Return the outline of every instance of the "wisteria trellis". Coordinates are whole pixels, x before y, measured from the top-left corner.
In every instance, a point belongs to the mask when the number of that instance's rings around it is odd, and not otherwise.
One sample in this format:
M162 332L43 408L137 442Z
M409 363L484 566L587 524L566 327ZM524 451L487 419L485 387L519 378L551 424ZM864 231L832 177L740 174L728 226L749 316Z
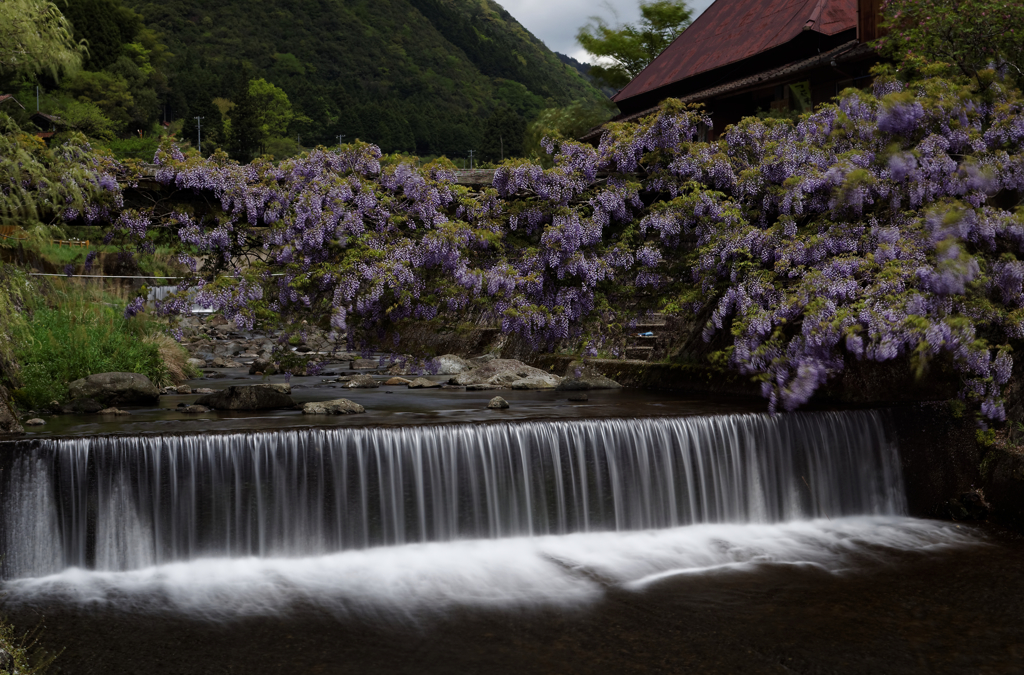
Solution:
M378 148L359 144L336 151L321 149L279 165L258 161L245 167L222 158L186 158L172 147L158 153L158 181L219 205L214 211L119 212L113 228L142 247L171 230L193 277L187 285L201 303L221 311L243 328L258 322L318 322L367 346L391 349L404 322L474 312L488 314L539 350L568 345L593 352L617 326L651 308L706 317L705 340L729 339L721 356L733 367L758 379L773 408L796 409L851 359L925 361L946 354L963 376L964 394L990 419L1004 419L1002 391L1012 372L1011 346L1024 338L1024 221L1016 208L1024 182L1024 109L1018 92L998 82L981 94L941 80L927 80L907 90L898 82L877 83L873 92L851 92L798 122L746 119L714 143L695 140L708 119L701 110L672 102L639 124L613 124L597 148L571 142L549 145L556 164L550 171L525 162L510 162L497 171L492 188L477 194L456 184L452 165L382 165ZM161 307L166 314L188 309L181 297Z

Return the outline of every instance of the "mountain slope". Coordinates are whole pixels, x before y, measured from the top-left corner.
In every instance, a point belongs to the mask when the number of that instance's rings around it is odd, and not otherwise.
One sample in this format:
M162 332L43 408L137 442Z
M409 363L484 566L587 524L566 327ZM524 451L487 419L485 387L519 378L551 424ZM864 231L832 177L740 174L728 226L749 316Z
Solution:
M214 116L213 98L230 99L250 77L263 77L285 90L300 115L290 131L302 139L302 145L337 142L339 134L376 143L386 150L460 156L487 143L483 136L491 116L510 111L527 120L544 107L600 97L600 93L574 70L564 64L499 5L488 0L225 0L217 3L193 0L127 0L163 38L176 57L171 67L172 117ZM216 139L216 125L205 121L204 138Z

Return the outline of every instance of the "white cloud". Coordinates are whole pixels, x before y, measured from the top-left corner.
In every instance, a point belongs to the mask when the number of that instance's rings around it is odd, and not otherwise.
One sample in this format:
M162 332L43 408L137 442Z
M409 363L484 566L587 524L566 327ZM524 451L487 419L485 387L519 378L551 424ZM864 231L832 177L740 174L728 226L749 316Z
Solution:
M580 27L586 24L591 16L599 15L613 21L613 11L617 16L617 22L634 22L640 17L637 0L608 0L604 3L591 0L496 0L525 27L554 51L570 55L582 61L590 60L586 53L576 44L575 36ZM714 0L693 0L689 3L699 15Z

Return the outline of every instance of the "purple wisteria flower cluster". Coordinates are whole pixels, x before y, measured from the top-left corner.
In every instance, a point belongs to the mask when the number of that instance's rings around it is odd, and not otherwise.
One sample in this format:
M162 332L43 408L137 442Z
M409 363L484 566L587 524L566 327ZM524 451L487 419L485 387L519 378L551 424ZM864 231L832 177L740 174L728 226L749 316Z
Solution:
M106 223L138 249L172 244L190 277L159 312L185 313L194 302L222 312L242 329L269 322L297 327L306 321L347 337L353 349L396 349L409 322L492 320L537 350L571 346L592 353L622 353L622 336L649 310L688 314L698 319L717 358L759 381L773 409L797 409L851 362L948 359L963 377L963 395L991 420L1005 417L1002 392L1013 372L1012 346L1024 339L1024 217L1015 209L1024 190L1024 105L1018 93L997 81L983 96L938 79L907 86L895 81L879 82L873 92L851 91L798 121L745 119L712 142L703 140L712 122L701 109L671 101L641 123L612 124L598 146L550 141L551 170L517 159L498 168L491 188L475 192L456 183L454 168L446 159L424 166L393 161L368 144L316 150L290 161L239 165L218 154L205 160L165 146L156 157L156 180L177 196L163 211L125 208L120 193L104 202Z

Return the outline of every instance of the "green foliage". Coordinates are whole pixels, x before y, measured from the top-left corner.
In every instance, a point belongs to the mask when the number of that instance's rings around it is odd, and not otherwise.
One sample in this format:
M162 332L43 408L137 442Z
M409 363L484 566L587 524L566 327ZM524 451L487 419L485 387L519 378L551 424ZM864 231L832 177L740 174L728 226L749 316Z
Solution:
M20 367L20 387L14 391L15 401L28 408L40 408L54 400L67 400L67 383L92 374L106 372L132 372L144 374L157 384L168 382L168 372L157 346L146 339L152 328L140 317L125 319L123 315L126 302L122 296L78 285L74 282L58 280L49 285L25 294L28 320L17 323L12 328L15 344L15 354Z
M615 88L623 88L671 44L691 23L692 11L683 0L640 0L641 19L638 23L612 26L602 17L592 17L590 23L580 29L577 34L577 41L587 52L611 63L606 66L597 65L591 68L590 75L600 82Z
M884 28L889 32L875 44L884 55L899 63L902 68L935 75L935 67L944 68L981 82L981 73L993 65L1006 67L1022 82L1024 65L1024 4L1002 0L889 0L885 8Z
M0 650L10 655L13 660L12 667L10 671L13 675L42 675L48 671L56 658L37 649L35 640L28 636L19 639L16 635L12 626L0 620Z
M72 72L80 67L84 48L75 42L69 22L52 2L41 0L3 0L0 4L0 73L47 73L55 77L66 72Z
M67 208L80 209L90 200L109 201L114 196L98 185L90 171L102 159L93 153L85 138L78 134L70 135L62 147L48 148L37 138L21 131L11 118L0 112L0 221L0 225L32 226L38 223L54 223Z
M617 109L611 101L605 99L600 101L590 102L579 101L565 107L553 108L542 111L528 129L525 137L526 155L549 165L548 155L541 145L544 138L559 140L570 140L578 138L592 129L609 121L616 114Z
M70 22L76 39L85 41L88 46L88 55L85 61L85 66L90 69L101 70L113 64L125 53L126 44L132 42L142 28L142 19L138 14L123 6L116 0L75 0L62 5L63 13Z
M544 108L601 99L601 93L565 64L491 0L382 0L372 3L298 0L285 6L236 0L198 5L180 0L129 0L129 4L159 31L176 57L170 63L166 102L173 116L187 121L181 136L196 144L195 116L203 116L203 149L232 148L236 157L251 157L269 149L273 136L301 137L302 146L337 145L339 135L377 144L386 152L412 152L422 156L464 156L468 150L481 150L491 116L504 106L529 122ZM261 78L287 94L293 116L286 132L253 140L254 127L227 132L217 129L211 103L219 97L241 106L240 91L249 80ZM237 116L251 119L255 111L231 111L233 125Z
M495 111L488 120L480 146L481 158L500 162L509 157L518 157L523 155L527 126L527 120L506 106Z
M144 162L151 162L159 146L160 139L152 136L144 137L130 137L126 139L119 139L111 141L107 144L116 159L137 159Z

